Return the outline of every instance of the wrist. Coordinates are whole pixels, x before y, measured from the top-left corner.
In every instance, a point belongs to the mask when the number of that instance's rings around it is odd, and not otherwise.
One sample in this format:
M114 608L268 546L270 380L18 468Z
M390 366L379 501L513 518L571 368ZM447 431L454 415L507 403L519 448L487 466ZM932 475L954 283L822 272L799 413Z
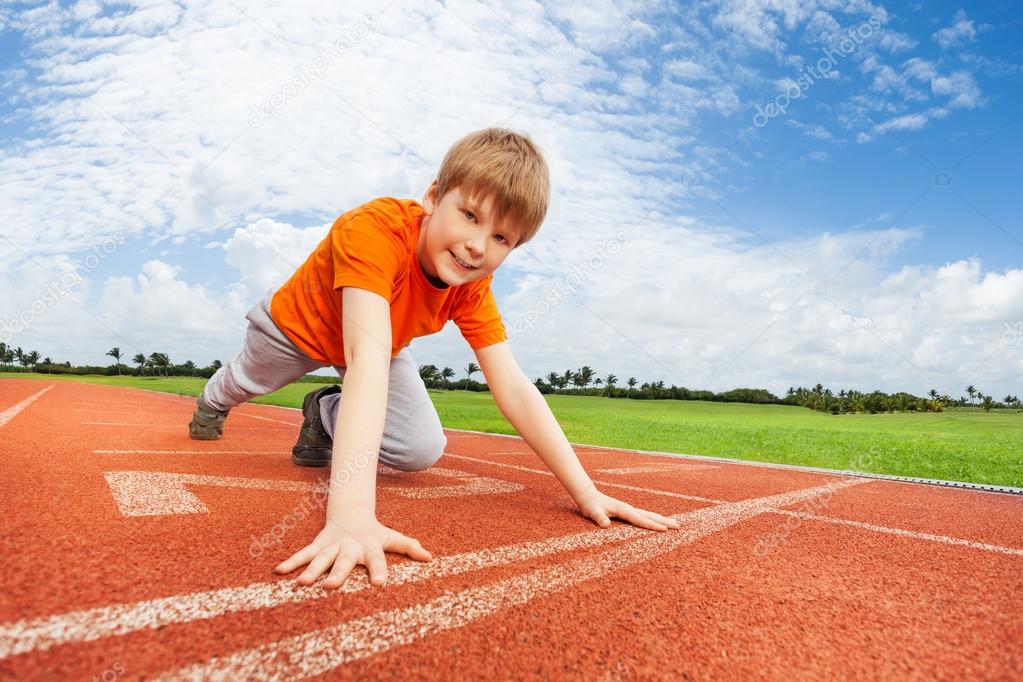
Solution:
M596 491L596 487L592 480L590 480L578 490L574 492L570 490L569 492L571 497L578 505L584 497Z
M333 508L328 504L326 515L326 519L348 519L357 518L376 517L375 508L373 505L346 502Z

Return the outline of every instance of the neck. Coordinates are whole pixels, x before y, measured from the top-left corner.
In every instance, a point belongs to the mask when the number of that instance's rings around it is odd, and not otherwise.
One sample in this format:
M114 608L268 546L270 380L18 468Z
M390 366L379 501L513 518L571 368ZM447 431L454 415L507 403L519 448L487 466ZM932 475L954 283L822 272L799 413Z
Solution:
M430 215L424 215L421 222L416 248L416 256L420 268L427 280L434 288L441 289L445 289L450 286L446 283L430 274L424 266L424 263L428 260L426 257L426 237Z

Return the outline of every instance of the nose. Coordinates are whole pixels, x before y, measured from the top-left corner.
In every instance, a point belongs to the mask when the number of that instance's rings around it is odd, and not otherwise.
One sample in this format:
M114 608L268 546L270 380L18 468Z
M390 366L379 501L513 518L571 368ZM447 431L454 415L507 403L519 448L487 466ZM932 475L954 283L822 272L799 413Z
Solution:
M479 235L466 241L466 247L468 252L476 258L481 258L485 253L486 235Z

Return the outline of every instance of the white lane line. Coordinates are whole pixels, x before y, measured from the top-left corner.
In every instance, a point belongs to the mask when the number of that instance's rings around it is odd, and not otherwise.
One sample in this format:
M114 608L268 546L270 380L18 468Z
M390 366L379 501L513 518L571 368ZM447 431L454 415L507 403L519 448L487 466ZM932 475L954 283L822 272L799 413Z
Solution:
M52 389L55 385L50 385L0 413L0 426L1 428L32 403L48 391Z
M303 422L286 421L254 415L236 411L234 414L241 416L275 423L279 424L283 424L291 426L300 427Z
M89 609L19 621L0 625L0 659L28 652L46 650L54 646L128 634L139 630L160 628L167 625L217 617L224 614L270 608L283 604L331 597L337 594L318 585L298 586L293 576L274 582L266 582ZM616 524L610 528L590 531L538 541L531 541L442 557L436 557L428 563L410 561L389 565L388 587L520 562L545 556L619 542L644 536L652 532L632 526ZM336 593L361 591L370 587L367 573L359 568Z
M898 535L945 544L963 546L999 553L1013 555L1023 554L1023 550L986 543L982 543L951 536L925 533L871 524L811 513L782 510L772 510L772 513L799 517L811 520L851 526L882 533ZM663 490L596 481L600 486L620 487L651 494L692 499L713 504L727 504L728 501L709 498L700 498ZM554 476L549 471L473 458L445 453L446 457L461 459L548 476ZM878 479L863 479L867 482L878 482Z
M172 450L150 449L94 449L92 454L109 455L143 454L166 455L184 455L199 454L208 455L231 454L236 455L240 454L249 455L270 455L283 456L286 451L226 450Z
M427 473L458 479L462 482L455 485L439 487L427 487L385 488L406 497L414 499L425 499L519 492L526 488L521 484L480 476L465 472L435 467L431 467Z
M659 465L641 466L618 468L607 468L597 469L596 471L602 474L611 475L624 475L654 473L666 473L675 472L694 471L720 468L716 465L698 464L688 464L666 465L663 464Z
M327 476L316 482L204 475L184 473L140 471L111 471L104 475L121 515L132 517L208 513L209 509L185 486L194 485L312 493L324 495L329 493ZM502 481L469 473L434 467L429 473L458 479L458 484L446 486L383 486L381 490L416 499L502 494L521 491L525 488L520 484Z
M155 422L148 422L144 423L138 422L121 422L99 421L83 421L81 425L86 425L117 426L122 427L126 426L143 427L150 429L160 428L169 429L183 429L183 424L171 424ZM253 425L246 428L246 430L263 429L269 430L278 428L278 427L267 425Z
M717 504L724 504L728 501L690 495L669 491L653 489L620 483L601 481L595 481L598 485L636 491L695 501ZM460 455L445 453L444 457L458 459L541 475L554 477L550 471L506 463L496 462Z
M790 505L847 487L862 484L861 480L845 479L812 488L701 509L679 515L684 528L653 534L607 550L483 586L445 595L427 603L378 613L167 672L153 679L166 680L295 679L321 675L349 662L375 655L438 632L466 626L478 619L622 569L639 562L646 561L751 518L773 507Z
M1023 549L1013 548L968 540L954 537L883 526L857 521L819 515L810 513L787 510L774 510L773 513L809 520L848 526L876 532L953 545L963 546L1008 555L1023 556Z

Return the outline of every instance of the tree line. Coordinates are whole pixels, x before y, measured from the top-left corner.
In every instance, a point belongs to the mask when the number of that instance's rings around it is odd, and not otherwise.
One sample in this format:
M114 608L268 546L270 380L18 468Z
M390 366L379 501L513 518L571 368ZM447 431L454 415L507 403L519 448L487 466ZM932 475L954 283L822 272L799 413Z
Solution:
M154 352L150 354L136 353L131 359L131 364L122 363L122 358L127 358L118 346L113 347L105 353L116 361L111 365L88 365L76 366L67 361L63 362L55 361L48 357L41 358L37 350L26 351L19 347L11 347L4 343L0 343L0 371L24 371L52 374L72 374L77 375L94 374L107 375L160 376L191 376L209 378L222 366L221 361L215 360L208 366L200 367L190 360L177 364L173 363L166 352ZM21 366L20 370L15 363Z
M639 383L635 377L628 377L620 386L618 377L612 372L601 378L589 365L574 370L552 371L533 382L541 393L598 396L621 399L650 400L692 400L765 404L796 405L833 414L907 412L941 412L946 407L981 407L986 413L995 408L1023 409L1020 398L1010 393L999 401L970 385L965 388L967 394L957 399L931 388L926 397L903 392L889 394L876 390L868 393L852 389L835 392L819 383L812 388L790 387L782 399L764 388L740 388L719 392L665 384L663 380ZM201 368L190 360L176 365L164 352L136 353L131 359L131 365L121 363L125 356L116 345L105 353L115 361L113 365L72 366L70 362L58 363L47 357L41 359L37 350L27 351L0 343L0 371L30 371L43 373L129 375L141 376L191 376L209 378L223 365L218 359ZM450 367L439 368L434 364L419 365L419 373L427 388L472 391L488 391L487 385L471 378L482 370L472 361L462 371L464 378L453 380L457 372ZM336 378L308 375L302 380L312 382L334 382Z

